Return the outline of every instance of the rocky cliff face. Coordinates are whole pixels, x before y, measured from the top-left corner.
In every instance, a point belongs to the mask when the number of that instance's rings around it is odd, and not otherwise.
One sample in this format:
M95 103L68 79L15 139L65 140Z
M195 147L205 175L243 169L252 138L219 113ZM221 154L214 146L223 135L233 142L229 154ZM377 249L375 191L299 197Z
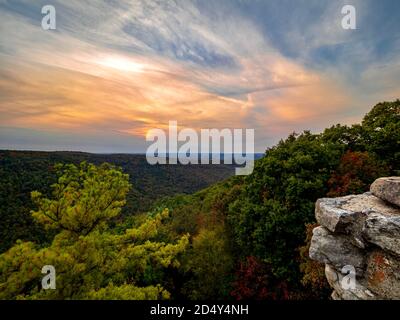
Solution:
M333 289L332 299L400 299L400 177L379 178L371 185L370 192L359 195L353 195L336 198L327 198L319 199L316 204L316 218L320 226L314 229L309 253L310 258L325 263L325 274L330 285Z

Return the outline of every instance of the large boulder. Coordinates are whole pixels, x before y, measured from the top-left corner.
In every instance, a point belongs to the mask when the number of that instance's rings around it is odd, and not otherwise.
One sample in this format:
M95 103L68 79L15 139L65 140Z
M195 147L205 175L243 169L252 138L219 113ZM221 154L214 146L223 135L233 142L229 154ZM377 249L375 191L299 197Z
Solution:
M365 248L365 242L362 233L367 218L373 213L378 213L387 216L400 215L399 210L388 206L384 201L367 192L359 195L353 195L335 198L326 198L318 199L316 203L315 215L318 223L334 233L341 233L351 235L350 240L353 244L361 248Z
M380 178L373 183L369 192L358 195L351 195L332 199L328 198L319 199L316 203L315 217L321 226L314 229L309 251L310 258L325 264L325 275L330 285L333 289L332 298L349 300L390 299L400 299L400 206L400 177ZM352 270L356 285L349 287L343 280L347 281L346 270Z
M357 275L362 275L365 262L365 257L360 249L352 244L348 237L344 235L335 235L323 227L318 227L313 230L313 235L309 251L309 255L311 259L318 261L322 263L329 264L340 270L345 266L349 265L354 266L357 272Z
M344 197L336 198L326 198L318 199L316 203L315 212L316 219L318 223L328 229L329 231L334 232L348 233L349 229L364 213L360 211L347 210L343 208L344 205L356 197L357 196L352 195Z
M371 186L370 191L377 197L388 202L397 206L400 206L400 177L384 177L376 180Z

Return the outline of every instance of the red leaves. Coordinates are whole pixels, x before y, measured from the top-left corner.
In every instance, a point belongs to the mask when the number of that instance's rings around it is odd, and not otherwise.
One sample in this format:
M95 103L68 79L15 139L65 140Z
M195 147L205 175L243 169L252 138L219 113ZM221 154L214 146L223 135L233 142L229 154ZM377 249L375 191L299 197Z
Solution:
M342 157L339 165L336 171L332 175L328 182L330 189L327 195L330 197L344 196L350 194L356 194L364 192L368 190L370 183L380 176L385 175L387 169L367 152L357 152L347 151Z
M246 300L250 299L255 300L285 300L289 299L289 292L286 283L275 278L269 270L268 265L260 261L255 256L248 256L245 261L240 263L237 271L236 272L236 280L233 284L234 289L231 293L231 296L238 300Z

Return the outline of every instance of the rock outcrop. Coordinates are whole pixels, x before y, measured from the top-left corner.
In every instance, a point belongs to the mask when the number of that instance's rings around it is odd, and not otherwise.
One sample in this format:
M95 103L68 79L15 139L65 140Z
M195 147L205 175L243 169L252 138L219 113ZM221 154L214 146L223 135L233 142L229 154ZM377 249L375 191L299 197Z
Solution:
M315 216L320 226L314 229L309 252L310 259L325 263L325 274L330 285L333 289L332 298L349 300L390 299L400 299L400 177L378 178L371 186L370 192L358 195L353 195L336 198L325 198L317 200Z
M398 206L400 206L400 177L388 177L386 178L381 178L376 180L371 186L370 190L373 195Z

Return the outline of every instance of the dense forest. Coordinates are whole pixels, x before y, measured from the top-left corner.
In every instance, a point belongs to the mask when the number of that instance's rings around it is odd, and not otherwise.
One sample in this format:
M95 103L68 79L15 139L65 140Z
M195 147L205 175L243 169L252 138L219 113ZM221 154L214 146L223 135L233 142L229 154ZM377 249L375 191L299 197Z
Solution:
M45 194L50 195L51 185L57 181L55 166L60 163L78 165L84 161L98 165L106 162L122 168L123 171L129 175L129 180L132 185L126 196L126 203L120 216L115 218L113 222L121 221L126 215L130 215L150 209L155 201L164 197L179 194L191 194L210 185L233 175L234 171L233 165L189 165L185 166L177 165L148 165L145 155L135 154L93 154L78 152L46 152L24 151L0 151L0 253L9 248L17 239L41 241L49 238L41 226L34 221L30 214L30 210L34 209L30 194L34 190L39 190Z
M400 175L400 101L378 103L363 119L361 124L351 126L335 125L316 135L307 131L300 134L294 133L266 151L264 157L256 161L254 172L248 176L233 176L194 193L199 184L191 169L162 182L162 186L154 186L163 179L153 180L132 167L100 157L96 160L74 155L63 155L63 161L57 156L44 155L39 159L36 154L26 163L18 153L1 152L1 214L8 220L1 222L2 242L7 231L12 233L23 225L31 235L21 234L21 238L0 255L0 299L7 299L255 299L327 299L329 291L321 265L308 259L308 249L311 229L315 226L314 205L318 197L337 196L367 191L370 183L379 176ZM43 265L53 265L57 271L57 290L42 290L41 285ZM230 175L228 167L202 174L209 175L208 179L220 180ZM28 225L18 219L29 213L34 222ZM24 197L31 192L29 201ZM166 197L175 193L188 193ZM202 180L206 185L211 180Z

